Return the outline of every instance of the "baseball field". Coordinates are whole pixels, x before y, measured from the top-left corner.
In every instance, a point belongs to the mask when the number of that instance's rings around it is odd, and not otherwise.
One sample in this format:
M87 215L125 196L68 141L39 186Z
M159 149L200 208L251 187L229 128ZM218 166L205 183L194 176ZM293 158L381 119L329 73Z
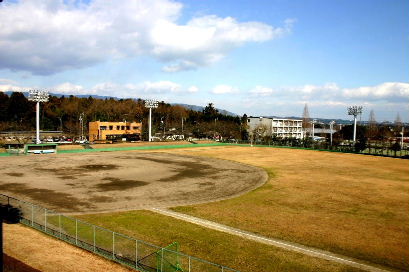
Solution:
M409 160L349 154L278 148L239 146L216 146L188 148L64 154L35 156L1 157L2 164L0 186L2 192L59 211L72 214L86 221L147 241L163 246L175 241L181 243L181 250L185 253L228 266L241 271L360 271L346 264L337 263L245 239L239 236L213 230L150 211L154 207L164 208L212 221L269 238L275 238L339 254L382 269L408 271L409 261Z

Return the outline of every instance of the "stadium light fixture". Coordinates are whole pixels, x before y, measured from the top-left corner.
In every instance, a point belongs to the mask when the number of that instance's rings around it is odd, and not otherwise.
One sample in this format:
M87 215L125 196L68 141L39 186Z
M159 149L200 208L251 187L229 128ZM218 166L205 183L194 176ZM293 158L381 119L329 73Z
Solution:
M362 114L362 111L363 107L361 106L350 106L352 107L348 107L348 115L353 115L354 117L354 125L353 140L354 144L356 141L356 130L357 116L360 114Z
M152 140L151 131L151 122L152 116L151 118L152 112L152 108L157 108L158 106L158 101L154 100L146 100L145 103L145 107L148 108L149 108L149 142L153 141Z
M44 90L29 90L29 95L28 100L36 102L36 144L40 144L41 143L40 138L40 113L39 115L40 109L40 102L44 103L49 101L49 95L48 91Z

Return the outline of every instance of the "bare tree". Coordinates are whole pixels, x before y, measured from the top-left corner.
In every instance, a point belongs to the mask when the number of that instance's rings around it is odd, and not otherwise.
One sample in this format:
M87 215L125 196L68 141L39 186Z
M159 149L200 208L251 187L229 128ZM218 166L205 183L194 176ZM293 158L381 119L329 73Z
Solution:
M376 134L377 127L377 123L375 117L374 111L372 110L371 109L368 122L369 126L369 128L367 132L367 136L370 138L374 137Z
M397 113L397 115L395 119L395 126L399 128L400 127L402 126L402 121L399 113Z

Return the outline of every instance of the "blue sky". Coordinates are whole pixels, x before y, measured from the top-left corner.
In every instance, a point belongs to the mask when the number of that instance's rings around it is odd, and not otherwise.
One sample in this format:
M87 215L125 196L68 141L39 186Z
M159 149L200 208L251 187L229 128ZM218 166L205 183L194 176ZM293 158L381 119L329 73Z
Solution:
M325 0L215 1L124 0L64 1L52 0L30 1L5 1L0 6L0 91L23 91L32 88L44 88L54 92L69 94L93 94L156 99L172 103L186 103L204 106L211 101L218 107L240 114L256 115L300 116L307 102L312 117L348 119L346 107L352 105L364 105L363 121L368 119L369 111L374 110L377 121L394 120L398 113L404 121L409 121L409 1L371 0L365 1Z

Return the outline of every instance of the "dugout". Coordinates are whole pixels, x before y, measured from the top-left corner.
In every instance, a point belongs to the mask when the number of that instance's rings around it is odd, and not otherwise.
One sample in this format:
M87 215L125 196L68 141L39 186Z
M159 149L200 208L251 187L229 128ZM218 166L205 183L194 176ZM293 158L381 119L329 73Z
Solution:
M27 154L50 154L57 153L57 144L51 143L45 143L43 144L26 144L24 148L24 153Z

